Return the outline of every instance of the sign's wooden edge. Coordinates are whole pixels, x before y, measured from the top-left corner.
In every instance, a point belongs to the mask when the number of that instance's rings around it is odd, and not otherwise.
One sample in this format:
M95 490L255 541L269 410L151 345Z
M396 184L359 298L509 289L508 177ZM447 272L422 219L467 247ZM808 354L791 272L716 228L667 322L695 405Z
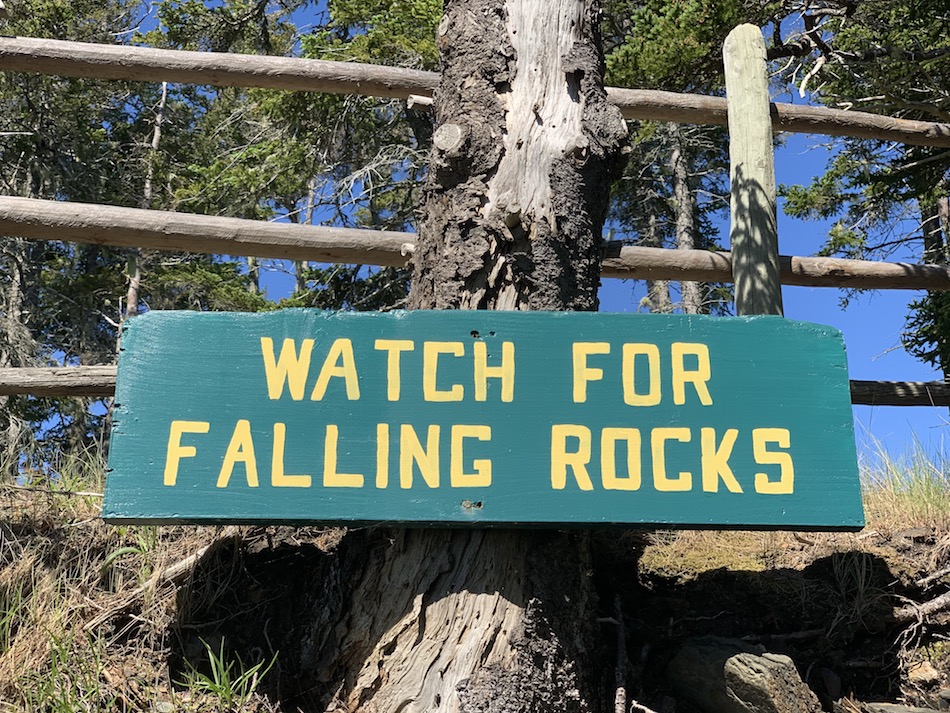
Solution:
M760 532L859 532L867 526L865 521L853 524L824 525L820 524L802 525L727 523L677 523L660 521L656 522L651 521L628 523L621 522L505 521L404 521L324 520L282 520L274 519L258 520L243 518L196 518L184 520L173 518L138 518L130 516L114 517L103 515L102 520L108 525L180 525L219 526L223 524L260 527L273 526L288 526L297 527L320 526L354 528L383 528L494 529L541 529L574 530L582 529L641 530L751 531Z

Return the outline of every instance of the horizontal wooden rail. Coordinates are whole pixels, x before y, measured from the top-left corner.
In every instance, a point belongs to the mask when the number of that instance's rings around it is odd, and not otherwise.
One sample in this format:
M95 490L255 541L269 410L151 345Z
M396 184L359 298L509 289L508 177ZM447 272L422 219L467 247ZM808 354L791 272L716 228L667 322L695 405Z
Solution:
M150 249L334 263L352 263L391 266L404 265L416 235L408 233L312 226L99 205L0 196L0 234L34 239L70 241L122 247L138 247Z
M116 380L116 367L108 365L98 366L60 367L44 368L0 368L0 396L19 395L30 395L42 397L105 397L114 395Z
M852 403L864 405L934 406L950 406L950 383L944 382L909 382L887 381L861 381L851 380L851 387Z
M414 96L430 97L440 81L438 73L366 64L267 56L182 51L120 45L107 45L18 37L4 37L0 39L0 70L6 70L88 78L270 88L275 89L354 94L404 99ZM950 124L897 119L868 113L774 102L771 108L773 127L778 131L846 136L902 142L907 144L950 147ZM651 120L727 126L726 98L649 90L608 88L608 96L627 119Z
M786 285L859 289L914 289L940 291L950 291L950 270L947 266L867 261L823 257L779 256L782 283ZM607 253L602 265L603 277L733 283L731 253L724 252L624 246L615 241L607 244Z
M0 396L19 395L30 395L42 397L109 397L114 395L116 382L116 367L107 365L91 366L38 368L0 368ZM950 406L950 384L943 382L917 382L861 381L851 380L851 390L852 402L857 405L900 406Z
M115 246L333 263L350 263L389 266L406 265L416 236L411 233L321 227L78 203L0 196L0 234L39 240L59 240ZM878 262L812 257L780 256L783 285L877 289L920 289L950 291L950 268L944 266ZM732 282L731 254L718 252L625 246L616 241L607 244L602 274L610 278L720 282Z
M0 41L0 69L71 77L210 85L225 87L255 87L285 90L356 94L391 98L408 99L410 95L430 96L439 83L438 75L432 72L385 66L284 57L241 54L185 51L121 45L110 45L20 37L2 37Z

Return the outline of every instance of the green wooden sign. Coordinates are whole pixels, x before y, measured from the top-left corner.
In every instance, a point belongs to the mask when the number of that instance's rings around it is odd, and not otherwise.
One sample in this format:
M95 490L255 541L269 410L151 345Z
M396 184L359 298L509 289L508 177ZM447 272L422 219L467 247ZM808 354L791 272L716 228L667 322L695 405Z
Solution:
M826 327L774 317L729 318L571 313L453 312L350 313L291 310L261 314L154 312L130 320L122 339L104 517L113 522L445 523L455 525L560 525L629 524L711 527L853 529L863 526L845 354L840 332Z

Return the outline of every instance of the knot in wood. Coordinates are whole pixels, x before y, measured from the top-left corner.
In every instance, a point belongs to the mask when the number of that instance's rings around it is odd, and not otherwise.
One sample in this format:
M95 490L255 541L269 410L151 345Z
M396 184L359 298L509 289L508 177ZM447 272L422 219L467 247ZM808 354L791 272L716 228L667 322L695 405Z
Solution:
M467 128L454 123L446 123L438 127L433 136L433 144L440 150L449 155L457 155L460 151L464 143L468 133Z

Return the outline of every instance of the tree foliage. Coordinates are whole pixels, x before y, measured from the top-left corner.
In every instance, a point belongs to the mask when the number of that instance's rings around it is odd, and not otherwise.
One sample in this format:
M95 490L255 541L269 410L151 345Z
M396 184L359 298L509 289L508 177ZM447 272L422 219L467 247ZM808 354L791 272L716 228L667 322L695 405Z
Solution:
M0 184L6 194L304 223L411 230L433 129L432 116L394 100L254 89L96 81L4 72L0 77ZM950 114L950 33L943 1L806 0L605 0L603 22L609 85L722 94L721 45L731 28L744 21L761 25L770 33L777 85L826 104L944 122ZM0 249L0 366L109 363L133 293L140 309L258 310L275 308L260 288L261 261L20 240L10 235ZM195 50L291 55L438 70L440 0L221 0L164 0L153 5L133 0L8 0L11 33L19 35ZM823 253L856 257L914 252L929 261L950 262L950 229L947 204L950 157L941 150L844 139L825 173L808 186L785 186L786 211L798 217L836 219ZM634 122L634 151L623 179L614 187L610 223L614 235L631 243L698 249L716 248L727 205L727 136L723 129ZM271 268L291 272L296 289L279 305L355 309L386 309L404 302L409 284L404 270L299 264ZM1 447L9 463L21 439L41 424L51 442L80 444L95 438L102 419L67 401L11 398L0 404L0 430L8 435ZM946 371L950 364L950 339L942 297L929 295L911 305L906 342L909 351ZM728 289L651 283L644 309L721 312L729 301Z
M882 113L902 118L947 122L950 118L950 24L943 0L908 2L889 0L830 0L796 7L803 15L802 25L785 38L778 26L772 57L788 58L785 77L802 92L830 106ZM950 193L950 154L943 149L852 139L842 140L825 173L808 186L785 186L786 212L796 217L835 219L823 252L851 257L882 257L898 251L904 259L950 264L950 229L947 204ZM904 343L910 353L950 375L950 332L944 313L947 303L943 296L932 294L911 303Z

